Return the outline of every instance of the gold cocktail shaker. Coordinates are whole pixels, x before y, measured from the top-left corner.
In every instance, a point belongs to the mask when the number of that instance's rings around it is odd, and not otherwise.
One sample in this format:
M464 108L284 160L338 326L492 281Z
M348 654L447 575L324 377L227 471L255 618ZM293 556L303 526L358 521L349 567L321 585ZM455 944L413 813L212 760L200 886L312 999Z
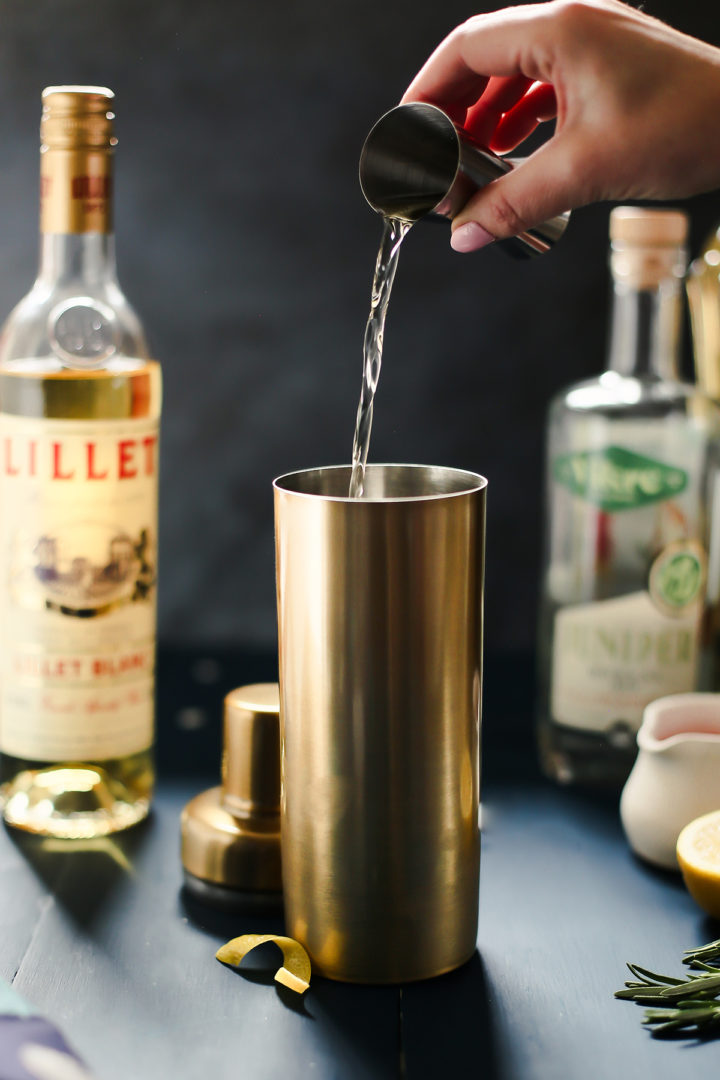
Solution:
M474 952L477 934L479 871L479 756L485 496L486 480L472 472L420 466L369 465L363 498L348 498L350 467L327 468L289 474L274 481L280 664L280 706L282 749L282 867L287 931L307 948L316 971L330 978L365 983L396 983L436 976L465 962Z

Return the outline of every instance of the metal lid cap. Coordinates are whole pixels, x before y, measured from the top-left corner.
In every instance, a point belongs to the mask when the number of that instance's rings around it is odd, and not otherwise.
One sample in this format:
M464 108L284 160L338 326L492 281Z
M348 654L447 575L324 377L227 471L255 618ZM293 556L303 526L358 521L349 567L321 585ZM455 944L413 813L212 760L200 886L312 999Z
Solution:
M54 150L92 148L110 150L118 143L114 135L113 91L108 88L97 86L60 85L47 87L42 91L41 143L44 148Z
M280 764L279 689L276 683L240 687L226 695L224 706L224 742L221 785L198 795L185 806L181 819L181 846L182 860L185 870L204 881L242 890L271 892L281 890L280 841Z
M244 891L280 891L282 887L280 856L280 841L279 820L239 821L223 806L223 792L221 787L215 787L198 795L187 804L181 815L181 855L184 868L196 877L208 882Z
M261 814L280 815L280 762L279 689L277 683L264 683L240 687L226 695L224 706L224 745L222 771L225 804L236 816L245 817Z

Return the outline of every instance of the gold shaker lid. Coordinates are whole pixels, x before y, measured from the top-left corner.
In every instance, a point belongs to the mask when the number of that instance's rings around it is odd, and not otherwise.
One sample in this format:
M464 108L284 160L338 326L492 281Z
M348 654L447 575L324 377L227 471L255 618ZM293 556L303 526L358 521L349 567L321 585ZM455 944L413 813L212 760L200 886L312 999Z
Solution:
M222 776L226 805L237 815L242 817L260 814L278 815L280 811L280 764L279 689L277 683L244 686L231 691L225 699Z
M231 691L225 698L222 785L199 794L186 805L181 818L181 848L183 865L188 872L205 881L244 891L279 891L281 887L280 852L280 761L279 692L277 684L254 684Z
M111 150L117 143L114 133L113 92L105 87L93 86L62 85L46 87L42 93L41 144L46 149L74 149L93 148Z

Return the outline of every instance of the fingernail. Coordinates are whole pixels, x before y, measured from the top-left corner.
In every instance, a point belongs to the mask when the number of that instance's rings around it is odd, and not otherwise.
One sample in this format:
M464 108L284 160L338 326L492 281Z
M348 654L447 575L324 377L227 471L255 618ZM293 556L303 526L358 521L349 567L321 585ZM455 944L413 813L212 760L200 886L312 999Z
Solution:
M452 232L451 239L451 246L455 251L465 253L475 251L494 242L496 238L476 222L468 222Z

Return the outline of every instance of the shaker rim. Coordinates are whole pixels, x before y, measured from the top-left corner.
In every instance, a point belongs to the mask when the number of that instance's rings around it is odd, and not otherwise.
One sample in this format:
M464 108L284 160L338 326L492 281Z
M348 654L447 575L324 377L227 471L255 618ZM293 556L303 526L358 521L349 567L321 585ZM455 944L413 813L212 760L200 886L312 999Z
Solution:
M374 496L364 494L360 497L316 491L306 491L299 488L296 482L302 477L308 477L314 474L337 475L346 474L348 492L352 466L348 464L308 468L291 471L273 479L273 487L276 491L308 499L319 499L323 501L364 505L370 504L381 505L431 502L476 494L487 489L488 480L480 474L472 471L449 466L435 466L416 463L373 463L366 466L366 476L377 470L402 470L412 474L415 470L427 472L429 481L434 475L437 480L442 477L458 485L449 489L429 490L418 494Z

